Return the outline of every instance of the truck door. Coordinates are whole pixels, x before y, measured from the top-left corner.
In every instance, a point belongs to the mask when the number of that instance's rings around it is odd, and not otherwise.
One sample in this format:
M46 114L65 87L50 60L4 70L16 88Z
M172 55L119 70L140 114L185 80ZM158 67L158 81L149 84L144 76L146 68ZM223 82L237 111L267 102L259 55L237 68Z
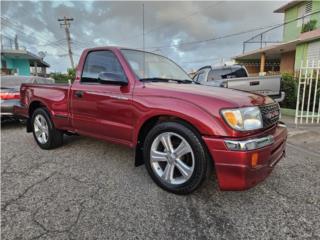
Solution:
M129 145L132 141L132 94L128 85L121 86L117 84L110 83L106 84L99 80L98 76L101 72L108 73L119 76L124 81L128 81L122 67L114 53L109 50L89 51L85 61L82 74L80 81L76 81L71 88L71 104L72 122L74 130L81 134Z

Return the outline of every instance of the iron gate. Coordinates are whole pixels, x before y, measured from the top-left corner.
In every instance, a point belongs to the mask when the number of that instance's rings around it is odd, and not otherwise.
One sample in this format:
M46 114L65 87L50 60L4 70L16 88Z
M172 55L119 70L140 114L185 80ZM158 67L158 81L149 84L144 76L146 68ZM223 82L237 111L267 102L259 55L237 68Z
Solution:
M295 119L295 124L303 124L301 123L310 124L320 124L320 85L319 80L320 64L320 60L315 61L306 61L305 65L303 61L299 70L298 81L299 79L298 87L296 108Z

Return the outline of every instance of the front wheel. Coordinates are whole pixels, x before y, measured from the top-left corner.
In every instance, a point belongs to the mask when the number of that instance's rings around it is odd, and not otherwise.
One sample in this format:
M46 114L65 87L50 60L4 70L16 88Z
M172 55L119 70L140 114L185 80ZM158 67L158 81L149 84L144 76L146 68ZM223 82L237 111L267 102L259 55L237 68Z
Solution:
M62 145L63 143L63 133L55 128L49 114L46 109L42 108L38 108L33 112L31 123L32 123L33 133L35 139L38 145L43 149L52 149Z
M145 164L148 171L153 180L161 187L166 190L178 194L187 194L197 189L204 179L206 175L207 167L207 161L205 149L201 142L200 137L189 128L182 124L175 122L166 122L156 125L148 134L144 143L144 154Z

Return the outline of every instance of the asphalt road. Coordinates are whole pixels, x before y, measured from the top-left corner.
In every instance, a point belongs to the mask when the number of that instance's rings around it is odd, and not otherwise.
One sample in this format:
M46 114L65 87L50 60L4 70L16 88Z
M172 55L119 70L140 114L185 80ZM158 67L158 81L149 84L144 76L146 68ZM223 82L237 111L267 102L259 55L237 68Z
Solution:
M152 182L144 167L134 167L133 152L129 149L84 137L68 137L64 146L56 150L44 151L37 146L32 135L25 132L24 127L16 124L6 124L2 126L1 153L1 239L138 239L320 239L320 156L316 154L309 155L300 149L289 146L287 150L287 158L279 163L267 180L254 188L243 192L220 192L214 177L206 181L201 188L192 195L178 196L163 191Z

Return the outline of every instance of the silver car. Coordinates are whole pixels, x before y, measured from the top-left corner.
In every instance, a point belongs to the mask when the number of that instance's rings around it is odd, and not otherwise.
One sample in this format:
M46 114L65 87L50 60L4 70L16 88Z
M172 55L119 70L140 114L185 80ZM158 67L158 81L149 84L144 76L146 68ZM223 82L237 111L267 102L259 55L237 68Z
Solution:
M16 118L13 111L14 107L15 106L20 104L20 87L22 83L34 83L53 84L54 80L50 78L46 78L35 76L13 76L9 75L11 76L1 76L1 81L0 79L1 87L0 93L1 115L1 120L11 118Z

